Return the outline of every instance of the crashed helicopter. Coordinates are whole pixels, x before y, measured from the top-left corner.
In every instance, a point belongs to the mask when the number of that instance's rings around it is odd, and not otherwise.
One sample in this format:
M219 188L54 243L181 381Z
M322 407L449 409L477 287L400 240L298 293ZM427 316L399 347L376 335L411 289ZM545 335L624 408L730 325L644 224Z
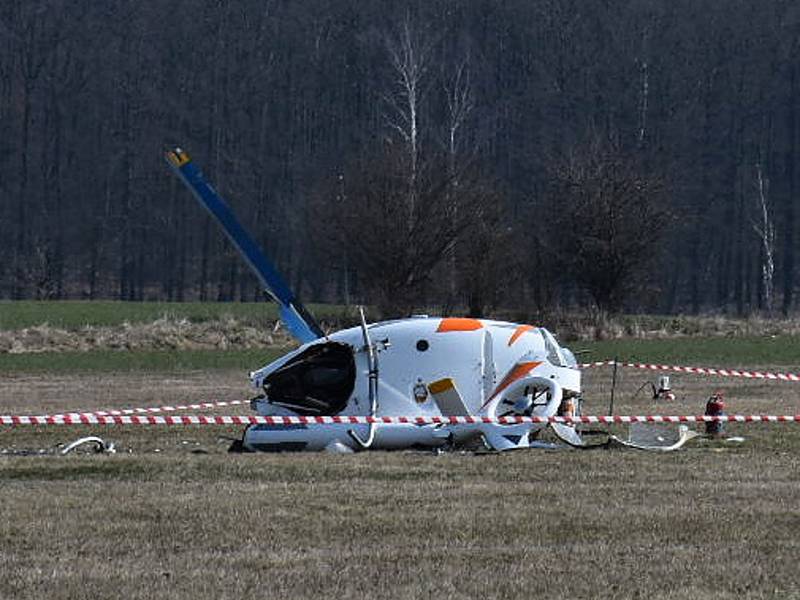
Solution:
M574 355L543 327L484 319L417 316L368 324L361 312L361 325L326 335L275 268L186 152L176 147L166 153L167 162L200 203L214 217L278 306L282 321L301 347L249 374L251 383L261 394L251 401L251 407L262 416L479 416L486 417L521 416L578 416L581 408L581 375ZM501 424L497 423L449 424L375 423L359 425L334 423L309 425L250 425L236 446L243 451L350 451L370 449L435 448L481 441L494 451L553 446L538 439L543 429L551 426L559 438L571 445L582 446L582 438L573 426L556 423Z

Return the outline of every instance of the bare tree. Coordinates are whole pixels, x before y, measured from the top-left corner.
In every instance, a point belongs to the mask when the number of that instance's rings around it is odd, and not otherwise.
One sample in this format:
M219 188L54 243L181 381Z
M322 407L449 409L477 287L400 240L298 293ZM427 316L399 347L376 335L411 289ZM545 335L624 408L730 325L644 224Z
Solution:
M495 188L473 180L467 193L468 202L463 202L463 210L476 211L466 222L463 233L456 241L459 260L458 279L460 288L466 297L468 315L474 317L483 316L503 302L513 298L513 303L517 305L524 302L523 298L510 292L522 279L524 259L513 245L516 229L512 227L504 211L505 201Z
M449 180L448 214L461 221L474 196L471 168L479 171L502 216L455 238L449 254L427 277L428 295L456 306L480 295L469 288L489 280L493 271L477 264L478 257L510 273L500 254L490 261L485 252L499 247L490 240L519 223L529 198L542 198L549 181L548 154L579 144L587 128L616 137L627 156L670 177L675 186L674 209L682 218L659 249L667 295L634 296L630 307L675 311L740 310L764 305L763 239L754 234L756 161L761 161L763 186L775 235L773 304L788 313L796 309L800 199L800 101L798 67L800 31L796 3L743 0L722 10L710 2L577 3L573 0L502 3L454 3L441 0L410 4L392 19L393 3L368 0L354 13L353 3L193 0L148 3L33 0L0 3L0 241L0 297L50 295L36 273L53 277L52 295L141 298L242 298L255 288L221 239L165 173L158 158L163 143L181 143L191 152L294 284L305 285L310 297L333 301L363 292L354 255L331 268L317 268L304 224L317 216L307 210L306 193L331 173L343 173L346 192L359 189L358 170L345 165L387 162L385 157L364 161L378 137L393 146L391 163L399 161L390 199L399 204L393 227L410 240L434 168ZM573 274L541 287L543 269L565 264L542 256L561 247L543 236L543 213L534 228L510 233L534 284L521 298L570 299L584 305ZM563 223L560 235L571 244L588 225ZM180 19L189 10L198 18Z
M449 77L445 74L443 78L443 84L447 106L447 152L449 160L448 165L451 175L455 175L457 158L464 152L464 137L462 133L467 126L474 112L476 103L474 87L471 78L469 58L465 58L453 66L452 71ZM453 184L457 186L457 180Z
M443 76L443 84L447 108L447 140L448 173L451 180L450 201L450 210L456 219L459 211L459 183L457 175L457 163L465 152L462 132L467 126L475 107L474 92L470 76L470 72L468 58L454 65L451 77ZM458 248L455 244L450 252L450 272L449 277L451 302L455 297L457 292L459 268L458 261ZM465 160L471 160L468 155Z
M761 277L762 297L764 308L770 317L773 311L774 281L775 265L774 261L775 245L775 229L769 197L769 180L764 177L761 162L755 164L756 174L757 204L758 218L753 222L753 227L759 239L761 247Z
M12 25L16 29L14 37L18 44L18 70L21 83L19 90L21 110L19 130L20 147L16 196L17 200L16 229L13 260L14 280L13 298L20 299L24 296L23 284L28 278L26 272L28 254L31 249L30 243L31 231L29 201L30 176L29 159L31 152L32 125L34 109L34 92L41 78L47 55L51 50L52 31L47 28L49 22L43 6L32 3L26 6L19 5Z
M457 241L474 229L476 223L492 223L485 217L495 203L495 197L487 193L477 182L474 174L459 170L459 205L462 209L454 216L451 210L451 182L443 159L428 161L418 174L418 206L409 228L397 226L407 220L404 199L407 172L405 158L394 146L387 146L378 156L354 164L317 194L312 210L317 216L313 236L323 254L346 255L348 264L357 272L360 285L385 314L406 314L416 306L423 306L427 297L442 297L448 290L437 277L436 268L441 265Z
M548 239L555 258L574 279L586 289L600 310L620 310L626 297L635 287L643 268L659 251L659 246L669 215L666 204L666 188L661 178L645 173L634 160L627 157L616 147L600 141L595 141L550 166L551 185L548 197Z
M412 22L410 15L406 16L399 30L393 35L385 35L385 45L390 62L393 81L389 91L383 94L383 100L389 109L385 116L387 125L400 137L406 148L407 172L407 189L405 202L407 213L407 223L410 227L415 219L418 199L418 184L421 149L421 121L422 105L427 86L428 74L433 54L434 43Z

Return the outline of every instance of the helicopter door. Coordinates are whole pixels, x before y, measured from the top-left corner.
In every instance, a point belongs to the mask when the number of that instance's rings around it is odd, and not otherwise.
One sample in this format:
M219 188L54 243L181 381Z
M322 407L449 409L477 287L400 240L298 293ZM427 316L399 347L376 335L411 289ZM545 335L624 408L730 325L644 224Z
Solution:
M263 383L267 402L284 407L304 416L331 416L340 412L345 408L354 388L356 372L353 351L349 345L333 342L313 345L265 378Z

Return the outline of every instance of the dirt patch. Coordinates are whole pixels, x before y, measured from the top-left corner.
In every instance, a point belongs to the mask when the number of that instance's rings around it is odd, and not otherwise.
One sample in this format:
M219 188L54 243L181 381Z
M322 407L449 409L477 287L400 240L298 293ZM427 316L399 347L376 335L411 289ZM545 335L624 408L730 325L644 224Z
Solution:
M27 374L11 375L0 375L0 414L47 414L68 412L93 411L106 409L159 406L211 401L244 400L256 394L249 384L246 371L223 370L210 372L188 372L171 374L133 373L113 373L70 375L31 375ZM238 412L245 412L241 407Z

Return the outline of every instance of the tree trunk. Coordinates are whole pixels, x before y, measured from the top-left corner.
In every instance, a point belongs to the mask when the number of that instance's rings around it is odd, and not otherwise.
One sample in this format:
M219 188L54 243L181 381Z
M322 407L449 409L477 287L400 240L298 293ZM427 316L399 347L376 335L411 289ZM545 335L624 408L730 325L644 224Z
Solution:
M795 163L797 159L797 103L796 99L798 67L793 63L790 69L790 82L788 99L786 128L789 141L787 153L785 159L785 179L788 186L788 193L785 198L783 214L783 286L783 295L782 312L786 317L791 312L793 305L795 258L795 208L797 189L797 177Z

